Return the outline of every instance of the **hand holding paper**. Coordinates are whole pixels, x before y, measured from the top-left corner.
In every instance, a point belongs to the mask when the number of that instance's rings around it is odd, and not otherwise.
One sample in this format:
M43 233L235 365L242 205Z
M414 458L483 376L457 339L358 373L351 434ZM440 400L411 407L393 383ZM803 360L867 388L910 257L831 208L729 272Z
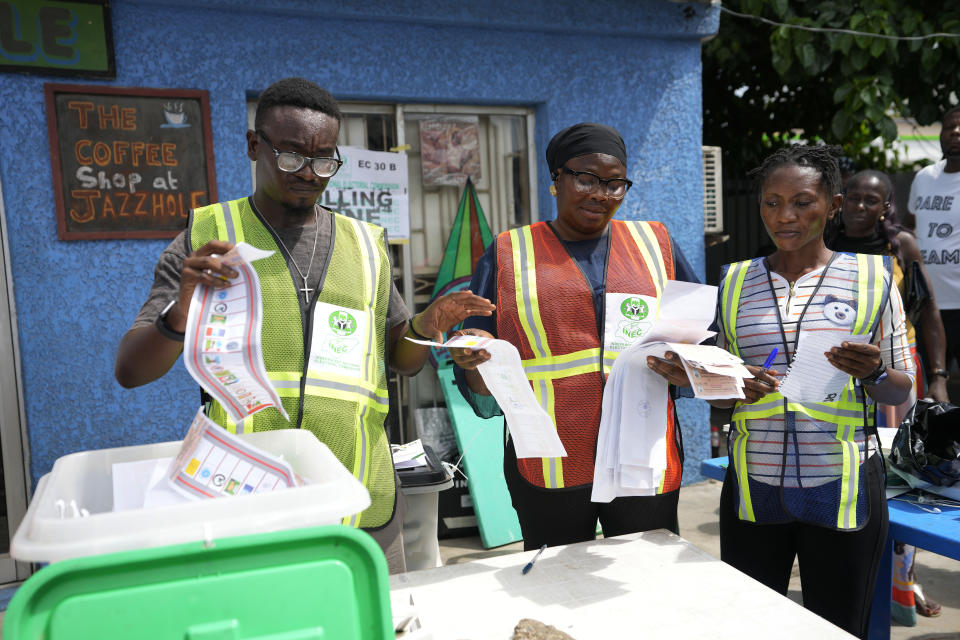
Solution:
M779 390L788 400L799 402L830 402L838 400L843 390L850 381L851 374L840 369L833 365L824 353L844 342L857 343L865 343L869 341L869 335L855 335L847 332L823 330L817 331L802 330L799 335L797 349L790 367L780 385Z
M481 364L490 359L490 354L482 346L476 345L450 349L448 352L456 365L467 371L474 370ZM496 339L492 335L485 331L477 329L465 329L455 332L451 340L457 337L464 336L472 336L477 338Z
M198 384L220 403L236 423L266 408L274 407L289 419L268 377L263 360L261 344L262 301L257 273L250 263L273 254L239 242L221 261L238 275L225 287L215 287L201 284L194 289L187 320L184 349L184 362L188 371Z
M514 442L518 458L537 457L563 457L567 454L558 435L553 421L540 405L525 375L517 348L503 340L471 335L459 335L444 343L407 339L418 344L456 349L485 349L491 357L476 368L486 386L497 401L502 411Z

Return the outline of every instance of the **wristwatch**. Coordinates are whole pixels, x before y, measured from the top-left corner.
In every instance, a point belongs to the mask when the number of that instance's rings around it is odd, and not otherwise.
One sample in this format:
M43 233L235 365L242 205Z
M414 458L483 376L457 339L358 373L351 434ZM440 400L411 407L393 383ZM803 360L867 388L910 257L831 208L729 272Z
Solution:
M950 374L948 370L941 368L937 368L932 370L933 375L941 377L947 380L950 378Z
M864 385L877 385L887 378L887 371L882 362L876 369L865 377L859 378Z
M173 299L163 309L155 320L155 325L162 335L171 340L181 342L185 341L185 333L176 331L169 327L167 320L168 313L177 301L177 299Z

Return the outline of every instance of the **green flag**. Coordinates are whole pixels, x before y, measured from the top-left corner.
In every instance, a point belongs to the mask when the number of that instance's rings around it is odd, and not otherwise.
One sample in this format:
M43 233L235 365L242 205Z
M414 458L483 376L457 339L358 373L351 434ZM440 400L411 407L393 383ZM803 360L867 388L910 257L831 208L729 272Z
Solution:
M468 289L474 268L479 259L492 241L493 237L482 210L472 181L468 178L466 182L452 229L445 248L444 255L438 274L432 298L436 298L447 293ZM445 350L434 349L430 361L437 367L451 366L452 362Z

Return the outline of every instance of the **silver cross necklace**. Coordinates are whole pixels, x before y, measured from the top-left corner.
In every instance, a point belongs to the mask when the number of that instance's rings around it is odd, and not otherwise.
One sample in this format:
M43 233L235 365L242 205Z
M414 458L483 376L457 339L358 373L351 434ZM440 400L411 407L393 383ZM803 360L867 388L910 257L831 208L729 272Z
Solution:
M306 274L303 273L295 262L292 252L288 249L276 231L264 217L264 221L274 234L277 240L285 250L290 259L290 263L292 264L303 281L303 287L298 290L303 294L306 301L309 302L312 292L316 289L308 287L307 280L312 268L317 246L319 230L319 209L315 203L314 207L315 217L315 235L313 248L310 260Z

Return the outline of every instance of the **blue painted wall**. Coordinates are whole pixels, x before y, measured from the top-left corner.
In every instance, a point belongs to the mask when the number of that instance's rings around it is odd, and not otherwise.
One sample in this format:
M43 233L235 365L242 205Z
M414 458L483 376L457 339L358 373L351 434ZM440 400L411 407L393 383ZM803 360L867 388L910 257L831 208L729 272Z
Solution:
M115 0L111 2L117 75L115 86L205 89L209 91L218 192L222 200L245 196L252 187L244 140L247 99L281 77L303 74L342 99L535 106L538 160L552 133L577 121L606 122L620 130L628 145L630 178L636 183L617 216L665 221L693 266L703 273L701 166L700 39L717 31L719 11L705 4L656 0L547 0L458 3L428 0L347 3L324 0ZM55 459L71 452L181 438L198 404L198 390L180 363L163 379L136 390L123 390L113 379L115 348L147 295L156 258L168 241L58 241L42 83L66 81L62 77L0 73L0 167L8 225L33 481L49 471ZM698 401L681 401L689 480L699 479L698 462L709 453L707 407ZM554 217L545 168L538 181L541 219Z

